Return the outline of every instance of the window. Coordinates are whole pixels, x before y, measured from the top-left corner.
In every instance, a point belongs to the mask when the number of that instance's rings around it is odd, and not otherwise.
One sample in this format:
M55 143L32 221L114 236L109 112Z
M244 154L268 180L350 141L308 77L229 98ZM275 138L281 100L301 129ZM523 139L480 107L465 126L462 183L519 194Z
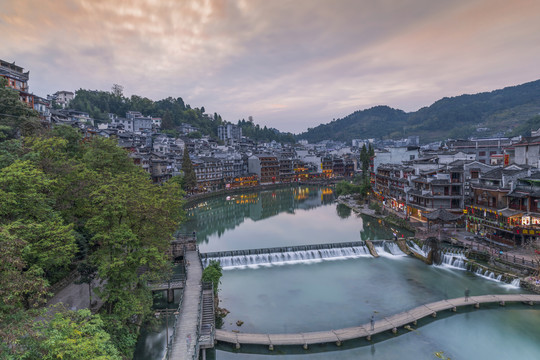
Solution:
M479 156L485 156L486 154L486 152L484 151L480 151L479 154Z

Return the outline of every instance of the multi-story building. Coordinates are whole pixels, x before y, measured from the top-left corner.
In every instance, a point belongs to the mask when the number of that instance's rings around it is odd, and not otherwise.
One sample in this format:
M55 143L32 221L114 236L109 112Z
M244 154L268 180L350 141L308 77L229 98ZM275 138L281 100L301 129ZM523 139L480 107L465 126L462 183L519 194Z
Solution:
M294 171L292 158L281 156L278 158L279 162L279 171L280 181L286 183L295 181L295 173Z
M51 122L51 118L50 103L49 101L43 98L38 96L34 96L34 107L33 105L34 110L38 111L39 114L42 121L49 123Z
M475 159L480 162L486 164L490 164L492 155L502 155L504 147L511 145L512 143L511 139L507 138L488 138L486 139L462 140L457 140L449 141L447 144L450 150L460 151L475 155Z
M529 165L538 168L540 167L540 136L535 136L533 137L525 137L519 142L513 145L514 151L514 162L519 165Z
M178 128L179 132L182 134L187 135L190 133L198 131L198 129L190 124L186 123L182 123Z
M344 176L351 177L353 177L355 173L356 166L355 159L351 157L347 157L344 161Z
M52 95L48 95L47 98L48 100L52 101L58 105L59 105L64 109L69 107L69 103L74 99L74 93L70 91L58 91Z
M463 164L454 163L443 166L435 166L430 169L419 170L409 165L383 164L379 165L375 174L374 189L376 196L388 207L419 219L423 219L423 214L438 209L444 209L457 213L461 213L465 205L465 172Z
M19 93L20 100L28 105L29 107L34 108L34 95L29 93L28 81L29 79L29 71L24 72L24 68L21 67L3 60L0 60L0 76L7 80L7 86L18 91Z
M269 154L259 154L253 155L248 159L248 169L249 173L258 174L261 184L268 183L276 183L280 182L280 169L279 162L276 156Z
M153 183L157 184L158 183L162 183L170 179L172 176L173 169L169 162L165 159L153 156L150 157L149 164L149 171L151 175Z
M512 165L505 168L499 168L480 175L479 181L471 185L473 195L471 204L465 208L467 230L474 233L484 236L491 241L512 246L520 245L534 237L540 236L540 215L537 203L540 198L540 186L537 185L540 180L540 174L531 174L531 168Z
M243 162L242 157L239 153L228 154L216 154L215 157L221 160L223 168L223 176L225 184L231 184L235 178L245 175L245 173L243 170Z
M153 122L153 118L144 116L139 112L134 111L130 111L126 113L126 118L121 118L114 114L109 114L109 118L111 121L111 125L117 127L120 125L124 131L129 132L140 133L152 130Z
M345 176L345 164L344 159L340 157L334 156L332 159L332 169L334 176Z
M304 162L299 159L294 159L292 160L293 170L295 174L295 179L296 181L300 181L307 180L309 177L309 167Z
M321 170L322 176L325 177L329 178L334 176L333 169L333 160L331 156L326 156L321 159Z
M225 125L220 125L217 130L218 132L218 138L223 141L226 142L231 141L235 143L240 142L240 141L242 137L242 128L239 126L231 124L227 124Z
M406 191L410 188L409 181L411 177L414 173L414 169L411 168L404 165L394 164L380 164L375 175L375 180L373 188L376 195L383 204L397 211L401 211L405 212L407 208L407 195Z
M197 180L197 184L200 191L216 190L221 188L224 186L223 167L222 162L218 159L211 157L200 157L192 159L192 161Z

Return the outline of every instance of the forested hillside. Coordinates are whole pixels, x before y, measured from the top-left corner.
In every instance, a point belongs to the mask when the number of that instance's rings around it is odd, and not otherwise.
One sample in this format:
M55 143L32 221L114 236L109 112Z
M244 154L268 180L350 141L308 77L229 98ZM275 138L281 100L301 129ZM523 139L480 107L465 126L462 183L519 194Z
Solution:
M300 139L306 139L312 142L328 139L347 141L356 138L400 138L418 134L423 142L471 136L514 135L526 135L535 124L531 119L540 113L540 80L531 82L498 90L471 95L463 95L439 100L430 106L421 109L415 112L408 113L383 106L379 106L369 109L355 112L345 117L311 129L297 136ZM528 122L531 126L521 126Z
M205 113L205 108L192 108L189 104L185 104L181 97L176 98L170 97L157 101L153 101L147 98L136 95L125 97L120 86L115 85L111 92L79 89L70 105L73 109L89 113L91 117L101 122L108 122L108 114L112 113L124 118L127 111L138 111L147 116L162 117L162 129L173 136L178 134L175 129L182 123L187 123L199 129L200 133L191 134L191 136L209 135L213 138L217 138L217 127L226 123L218 113L211 115ZM243 134L254 140L269 142L273 140L280 142L294 142L294 135L287 133L281 133L277 130L259 126L251 121L246 121L242 119L237 122L242 128Z
M19 100L17 93L0 83L0 247L3 251L0 266L0 357L8 359L55 359L59 358L82 359L114 359L131 358L136 339L138 322L152 316L152 296L146 285L147 281L167 274L171 266L165 254L173 234L182 218L182 192L176 180L160 186L153 185L145 171L133 164L127 153L112 140L101 138L84 141L79 133L71 127L63 126L47 129L41 128L34 112ZM75 270L88 285L93 277L103 282L97 291L104 303L100 315L93 315L88 311L60 310L53 316L42 311L52 285Z

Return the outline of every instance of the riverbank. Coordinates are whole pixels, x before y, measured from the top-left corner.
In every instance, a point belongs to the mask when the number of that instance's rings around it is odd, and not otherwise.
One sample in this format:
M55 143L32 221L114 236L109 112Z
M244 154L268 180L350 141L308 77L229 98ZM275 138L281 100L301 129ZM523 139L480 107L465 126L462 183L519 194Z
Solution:
M415 234L419 225L415 223L410 222L403 218L392 213L388 212L384 208L382 214L375 210L369 207L373 203L370 201L367 203L362 204L358 204L358 201L354 199L349 196L339 196L336 201L338 203L348 207L356 213L372 217L373 218L378 219L386 223L387 225L399 227L407 230Z
M335 184L337 180L325 180L327 181L295 182L286 183L266 184L248 187L241 187L225 189L209 192L190 195L185 197L185 207L191 206L203 200L218 197L225 195L233 195L245 193L250 193L282 188L301 186L331 186Z
M473 249L487 257L485 260L486 264L481 266L486 270L496 273L505 273L520 280L520 286L525 289L540 294L540 276L538 272L538 267L534 270L534 264L538 264L538 259L533 255L527 252L523 249L501 249L475 241L474 234L468 232L463 229L456 228L452 229L444 228L438 233L428 234L427 230L423 224L417 221L411 221L391 212L386 211L387 214L381 214L370 208L368 204L361 204L356 200L349 196L341 196L335 201L338 203L348 207L356 213L372 217L380 220L391 226L397 226L413 232L415 236L425 238L429 235L438 237L439 238L443 237L451 244L463 247L465 249ZM430 259L423 258L413 252L413 256L417 257L424 262L429 263Z

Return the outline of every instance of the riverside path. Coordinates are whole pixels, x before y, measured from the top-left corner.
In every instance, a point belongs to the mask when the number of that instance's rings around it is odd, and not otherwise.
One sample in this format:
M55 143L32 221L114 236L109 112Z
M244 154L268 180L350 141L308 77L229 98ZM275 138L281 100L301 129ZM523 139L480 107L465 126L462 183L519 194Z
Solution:
M457 307L472 306L476 308L485 303L499 303L502 307L507 302L521 302L529 304L540 303L540 295L522 294L510 294L508 295L489 295L475 296L444 300L419 306L411 310L396 314L392 316L379 319L372 324L368 323L359 326L335 330L315 332L280 334L248 333L234 332L223 330L216 330L216 340L233 344L239 349L242 344L261 345L268 346L271 351L277 345L299 345L307 349L310 344L335 343L339 346L343 341L364 338L370 341L372 336L388 331L397 332L397 328L411 324L416 325L416 321L428 316L436 317L437 312L448 310L457 311Z
M202 265L199 257L198 250L185 251L185 262L190 265L186 267L187 273L183 294L182 304L179 310L179 314L174 335L168 356L168 359L174 360L191 359L198 359L199 352L198 339L200 319L200 314L202 287L201 283L202 273Z

